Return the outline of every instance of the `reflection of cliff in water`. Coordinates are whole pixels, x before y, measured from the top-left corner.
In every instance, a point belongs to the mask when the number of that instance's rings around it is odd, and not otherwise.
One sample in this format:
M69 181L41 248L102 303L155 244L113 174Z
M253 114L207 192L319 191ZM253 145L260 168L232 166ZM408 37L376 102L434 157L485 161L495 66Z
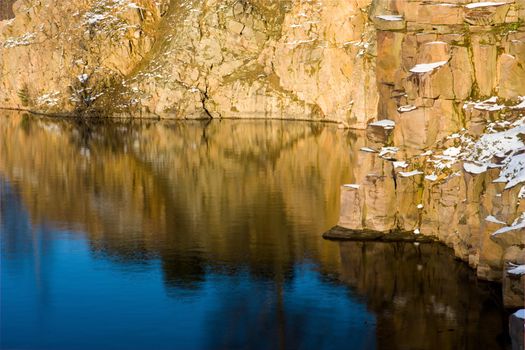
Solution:
M337 266L337 248L318 239L318 235L338 219L338 187L344 180L348 170L347 142L341 130L316 124L300 123L232 121L226 122L163 123L144 122L124 123L74 123L33 118L11 114L0 121L0 171L19 192L34 224L46 222L58 227L86 232L94 251L121 260L141 262L150 258L160 257L167 282L189 286L203 279L207 267L232 272L247 265L254 274L274 276L276 272L289 275L295 260L308 256L324 262L323 266Z
M340 242L342 266L341 279L355 290L359 294L366 297L368 308L377 315L377 334L378 348L383 349L495 349L504 348L506 336L506 319L502 318L499 290L497 286L477 281L474 272L465 264L457 261L450 249L439 244L427 244L415 245L410 243Z

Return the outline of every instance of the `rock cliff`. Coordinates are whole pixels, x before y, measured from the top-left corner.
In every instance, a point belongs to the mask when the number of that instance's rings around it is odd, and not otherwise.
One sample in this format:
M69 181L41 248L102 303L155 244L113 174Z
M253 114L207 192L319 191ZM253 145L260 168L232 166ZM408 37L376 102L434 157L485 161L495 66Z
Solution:
M525 0L506 0L486 2L475 0L285 0L84 0L69 2L54 0L17 0L13 6L14 18L0 21L0 107L47 113L77 113L85 115L125 115L184 119L207 118L271 118L333 121L350 128L366 129L367 137L360 138L351 149L355 182L342 187L341 227L356 230L371 230L385 234L400 230L435 236L455 250L457 256L470 264L482 279L503 281L506 306L522 306L525 263L525 125Z

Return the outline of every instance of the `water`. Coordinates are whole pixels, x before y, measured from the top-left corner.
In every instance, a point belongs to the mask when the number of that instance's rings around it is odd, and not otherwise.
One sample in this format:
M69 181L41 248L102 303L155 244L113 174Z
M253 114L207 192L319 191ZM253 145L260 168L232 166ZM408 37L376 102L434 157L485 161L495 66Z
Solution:
M506 347L506 317L499 303L498 287L478 282L467 266L455 260L448 248L428 244L336 243L322 240L320 234L338 222L339 185L352 180L350 150L362 134L339 130L335 126L305 123L268 121L176 122L85 122L43 119L12 113L0 116L0 231L1 255L0 346L6 349L401 349L498 349Z

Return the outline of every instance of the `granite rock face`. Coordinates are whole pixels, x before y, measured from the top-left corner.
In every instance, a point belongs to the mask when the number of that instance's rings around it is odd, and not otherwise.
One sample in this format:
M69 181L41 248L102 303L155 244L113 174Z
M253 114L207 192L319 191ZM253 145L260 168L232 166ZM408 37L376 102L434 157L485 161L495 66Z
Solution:
M20 0L14 6L16 18L0 24L0 65L1 79L0 106L12 108L24 108L42 112L87 111L108 114L120 113L170 118L235 117L331 120L362 129L376 115L378 96L375 86L375 64L372 49L376 31L368 16L370 0L358 1L312 2L261 0L174 0L170 1L88 0L68 4L55 0L34 1Z

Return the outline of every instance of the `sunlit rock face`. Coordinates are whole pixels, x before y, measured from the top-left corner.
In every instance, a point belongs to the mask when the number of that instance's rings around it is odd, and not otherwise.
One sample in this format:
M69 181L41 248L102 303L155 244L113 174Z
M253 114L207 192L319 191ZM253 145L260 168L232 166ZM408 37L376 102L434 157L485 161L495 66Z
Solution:
M237 117L330 120L361 129L376 115L378 96L375 86L375 65L373 53L375 30L369 20L367 11L370 1L261 1L179 0L175 1L87 0L67 4L57 0L36 1L24 0L15 4L16 20L1 25L2 57L0 61L2 92L0 96L1 105L5 107L22 107L47 112L81 111L86 110L115 113L119 112L175 118Z

